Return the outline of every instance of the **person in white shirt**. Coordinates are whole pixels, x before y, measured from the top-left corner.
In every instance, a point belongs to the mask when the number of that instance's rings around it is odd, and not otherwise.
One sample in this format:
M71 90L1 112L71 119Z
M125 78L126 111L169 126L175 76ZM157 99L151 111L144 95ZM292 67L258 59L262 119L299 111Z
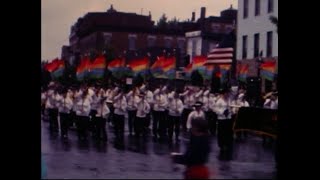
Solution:
M62 93L62 98L61 96L60 102L58 108L59 110L60 122L61 136L66 139L68 138L68 131L70 122L70 110L72 109L73 103L70 97L68 96L67 91L68 90L64 90Z
M70 111L70 123L69 128L72 129L70 128L76 129L76 121L77 117L76 114L75 105L78 100L78 98L76 98L77 91L78 87L76 86L75 86L71 88L71 93L68 93L71 95L69 96L73 103L72 109Z
M231 101L229 98L228 94L228 90L224 89L219 92L221 92L221 96L220 97L217 101L215 110L217 115L218 123L218 145L220 149L220 158L222 159L226 159L226 160L231 158L232 151L233 137L232 123L231 116L232 114L230 104L231 106Z
M193 107L196 101L195 100L193 91L189 88L187 87L184 93L180 94L180 97L183 97L184 111L183 109L182 120L182 126L184 131L188 130L187 129L186 124L189 114L193 111Z
M267 98L264 103L264 108L269 109L278 109L278 98L276 97L276 93L271 93L273 94L269 97L271 98Z
M264 103L263 108L267 109L271 109L274 110L278 109L278 99L276 95L277 95L277 92L273 92L268 96L270 97L267 97ZM265 135L262 135L263 142L263 146L267 145L271 145L273 141L273 139Z
M88 94L90 98L91 106L90 114L89 129L91 131L92 135L93 138L97 139L96 135L96 131L97 127L96 128L97 123L96 118L97 108L99 104L100 100L101 97L103 92L100 93L100 89L98 88L94 88L92 87L88 89Z
M129 135L132 136L133 132L133 126L135 119L137 110L136 107L135 102L136 104L138 96L137 92L138 92L136 87L133 88L133 89L126 94L126 96L128 107L127 106L128 114L128 121Z
M53 89L53 88L48 90L46 101L46 109L48 110L49 122L49 128L51 133L60 131L58 129L58 115L57 100L58 94L57 89Z
M169 88L167 87L169 86L164 86L161 90L163 95L165 96L165 99L167 99L167 106L165 108L164 118L166 123L168 122L168 117L169 109L168 105L169 101L173 99L173 97L171 93ZM167 130L168 126L166 124L165 126L166 132L167 134Z
M191 122L196 119L205 119L205 114L203 110L202 109L203 103L199 101L194 104L195 110L194 110L189 114L186 125L188 132L189 132L192 127L192 126Z
M168 131L169 139L171 142L173 135L173 130L175 130L175 139L177 143L179 140L180 129L181 117L183 110L184 107L182 102L179 97L179 93L175 92L173 94L173 99L168 103L169 111L168 123L169 123Z
M76 122L78 138L80 141L84 141L87 140L87 133L89 122L89 115L91 108L91 103L88 96L87 91L84 91L82 94L81 98L80 98L77 100L74 108L75 108L77 118Z
M134 120L134 125L135 137L138 138L139 138L141 133L142 133L144 138L146 137L146 131L145 127L147 114L150 112L150 106L148 102L147 102L145 98L145 95L142 91L139 95L139 98L138 98L136 103L135 104L137 110L136 117L135 122Z
M201 88L197 91L196 92L194 95L195 101L198 102L202 102L203 98L203 95L204 91L203 87Z
M47 95L47 91L45 91L42 89L41 88L42 93L41 91L41 116L44 117L45 113L45 106Z
M154 103L153 96L154 96L152 92L147 85L145 93L146 94L145 97L146 100L150 106L150 111L147 115L146 118L146 122L145 127L147 130L148 131L149 131L149 127L151 122L151 116L152 112L151 112L153 108L153 101Z
M106 103L106 97L102 97L104 96L100 93L100 95L99 102L97 106L96 121L96 136L97 140L106 141L108 140L108 138L106 130L106 123L108 116L110 112L110 111Z
M114 102L113 107L114 105L114 115L113 120L115 132L116 141L115 141L117 146L118 145L122 147L125 145L123 144L124 138L124 125L125 115L127 112L127 101L123 92L121 91L123 90L119 90L119 93L115 96L113 100Z
M202 108L205 114L205 117L208 122L209 122L212 117L211 116L211 112L209 106L209 90L204 90L203 94L202 95L201 102L203 103L203 107Z
M113 124L114 118L114 98L117 93L118 93L119 89L118 87L113 87L112 85L111 89L110 87L106 93L107 97L107 104L109 108L110 112L110 114L108 118L108 122L113 125L115 124Z
M165 112L167 105L167 99L164 93L161 89L158 89L154 91L154 107L153 105L154 111L153 128L154 140L157 140L159 134L160 140L163 140L165 138L166 132L166 125Z
M231 108L232 112L232 118L233 124L237 122L235 122L236 120L236 116L238 113L240 108L243 107L249 107L249 103L245 100L244 93L240 93L237 97L236 99L231 102L231 105L233 105L232 110ZM240 132L236 132L236 138L237 140L241 140L242 138L246 138L248 133L244 132L238 131Z

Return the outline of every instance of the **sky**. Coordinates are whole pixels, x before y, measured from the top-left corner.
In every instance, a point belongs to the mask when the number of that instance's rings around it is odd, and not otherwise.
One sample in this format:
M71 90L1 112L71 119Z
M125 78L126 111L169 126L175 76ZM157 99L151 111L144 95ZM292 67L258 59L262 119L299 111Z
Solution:
M139 14L148 15L150 10L152 16L152 20L156 23L162 14L166 14L169 20L175 17L181 21L191 19L191 15L193 11L196 13L196 19L198 19L200 15L200 7L206 7L206 17L211 16L220 16L220 11L229 8L232 3L233 8L237 9L238 0L41 0L41 55L42 61L50 61L57 57L61 58L61 49L63 45L69 45L68 36L69 38L71 26L76 22L78 18L83 16L89 12L104 12L109 8L112 3L115 10L123 12L131 12Z

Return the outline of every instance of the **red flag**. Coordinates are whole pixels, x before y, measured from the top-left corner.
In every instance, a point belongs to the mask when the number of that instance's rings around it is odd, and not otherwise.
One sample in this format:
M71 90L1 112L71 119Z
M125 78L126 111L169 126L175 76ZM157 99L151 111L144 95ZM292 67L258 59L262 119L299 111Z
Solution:
M45 65L45 69L50 72L50 73L54 71L59 67L60 63L59 59L57 58L55 59L49 63Z

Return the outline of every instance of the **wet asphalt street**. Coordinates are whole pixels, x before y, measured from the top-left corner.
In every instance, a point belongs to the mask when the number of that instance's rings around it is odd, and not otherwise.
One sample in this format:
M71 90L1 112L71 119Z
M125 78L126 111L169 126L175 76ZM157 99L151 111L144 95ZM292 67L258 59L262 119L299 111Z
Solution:
M173 144L153 142L152 137L148 137L145 142L141 141L138 148L133 138L129 137L128 131L125 131L125 149L118 149L113 146L113 134L111 129L107 127L109 141L105 143L97 143L90 138L87 143L79 143L76 134L76 130L69 131L69 137L68 141L64 141L58 136L51 136L48 129L48 122L42 122L42 145L42 154L47 166L47 178L52 179L125 179L183 179L184 166L173 164L170 158L170 152L184 152L188 139L181 137L180 143L173 142ZM274 153L274 148L270 147L263 147L261 138L250 134L244 142L234 142L233 160L229 161L222 161L218 159L219 149L218 149L216 137L212 137L211 146L211 151L208 165L210 169L212 179L270 179L275 177L276 173Z

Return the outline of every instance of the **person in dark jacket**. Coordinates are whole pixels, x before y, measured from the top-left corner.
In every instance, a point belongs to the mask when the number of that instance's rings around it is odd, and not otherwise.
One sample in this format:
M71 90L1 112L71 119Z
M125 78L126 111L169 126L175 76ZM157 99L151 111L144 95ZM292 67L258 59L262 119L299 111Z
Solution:
M192 120L191 124L192 124L190 141L186 151L185 154L181 155L173 153L172 154L173 161L176 163L185 165L186 166L186 170L184 174L185 179L209 179L209 171L207 166L205 165L208 161L209 154L210 152L210 148L208 128L208 122L203 118L199 118Z

